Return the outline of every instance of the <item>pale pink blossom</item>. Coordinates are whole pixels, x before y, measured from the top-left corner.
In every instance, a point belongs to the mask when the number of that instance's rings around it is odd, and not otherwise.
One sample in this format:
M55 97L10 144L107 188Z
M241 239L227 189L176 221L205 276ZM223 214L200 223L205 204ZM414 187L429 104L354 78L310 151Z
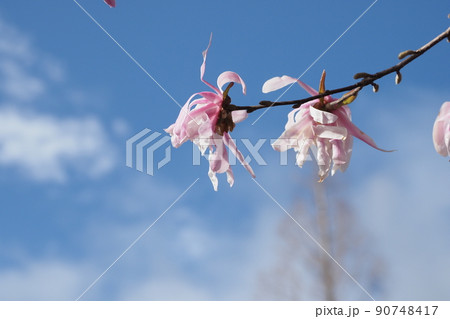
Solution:
M435 148L438 153L443 156L450 156L450 102L446 101L448 102L444 102L442 106L434 124L433 131L433 140Z
M331 112L321 110L316 108L334 101L338 100L330 96L325 96L322 101L318 99L308 102L295 109L288 114L288 120L285 126L285 130L282 134L271 146L278 151L286 151L292 147L296 153L296 163L301 168L308 156L309 148L313 147L317 150L316 159L319 169L319 181L322 182L329 174L331 168L331 176L338 170L345 171L349 164L352 152L353 136L357 137L377 150L385 151L377 147L372 139L352 123L350 109L347 105L343 105ZM267 93L276 90L296 82L312 96L320 93L301 81L288 76L275 77L265 82L262 92Z
M103 1L111 7L115 7L116 5L116 1L114 0L105 0Z
M203 79L205 71L206 58L211 43L211 39L208 47L203 53L203 62L200 69L200 80L210 87L212 91L208 91L196 93L191 96L182 108L175 123L168 127L165 131L171 135L171 140L174 147L178 147L188 140L190 140L198 146L202 154L205 154L206 150L209 149L209 177L216 191L218 187L218 180L215 173L226 173L228 183L232 186L234 182L233 173L229 161L227 147L248 171L252 177L255 177L253 170L245 160L242 154L237 148L235 143L231 138L228 132L234 128L234 123L237 123L247 118L247 111L235 111L230 114L223 109L222 105L231 101L228 95L228 91L232 84L229 82L241 84L243 93L246 94L246 87L244 82L238 74L230 71L224 72L217 78L217 88ZM221 88L228 83L230 84L225 91ZM197 95L200 98L194 99Z

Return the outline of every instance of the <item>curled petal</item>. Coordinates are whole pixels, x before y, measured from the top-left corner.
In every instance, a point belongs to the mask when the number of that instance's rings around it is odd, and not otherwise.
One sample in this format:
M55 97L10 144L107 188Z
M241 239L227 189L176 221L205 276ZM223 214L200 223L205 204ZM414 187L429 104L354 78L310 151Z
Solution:
M226 84L230 82L232 82L237 83L242 85L242 88L243 94L246 94L246 87L245 83L242 79L237 73L230 71L226 71L222 73L218 76L217 83L218 87L223 93L222 87Z
M248 116L248 114L246 110L240 110L238 111L234 111L230 114L232 114L232 119L234 123L238 123L244 121Z
M202 52L203 58L203 62L200 68L201 81L203 82L215 91L216 93L221 94L221 92L215 87L211 84L205 80L203 79L205 71L206 66L206 62L207 54L211 44L212 38L212 34L211 32L210 39L208 46L205 51Z
M270 79L265 82L262 89L263 93L268 93L282 88L295 82L296 82L303 88L311 95L313 96L318 94L318 92L314 89L305 83L295 78L288 76L285 75L281 77L275 77Z
M229 132L225 132L223 136L223 139L225 143L231 151L236 157L240 162L247 170L254 179L256 177L251 167L245 160L241 152L237 149L236 145L228 133Z

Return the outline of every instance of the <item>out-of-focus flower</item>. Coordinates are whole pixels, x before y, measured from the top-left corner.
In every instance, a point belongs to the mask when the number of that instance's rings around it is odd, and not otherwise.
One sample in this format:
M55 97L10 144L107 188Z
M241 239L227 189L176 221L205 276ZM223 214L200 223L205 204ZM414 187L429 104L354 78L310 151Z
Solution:
M116 1L114 0L105 0L103 1L111 7L115 7L116 5Z
M230 104L231 100L228 94L230 88L236 83L241 84L244 95L246 92L246 87L244 82L238 74L230 71L224 72L217 78L217 88L203 79L205 71L206 60L208 51L211 44L211 39L208 46L203 53L203 62L200 69L200 79L213 90L193 94L182 108L175 123L168 127L165 131L171 135L171 140L174 147L178 147L188 140L190 140L198 146L202 154L205 154L206 150L209 149L209 176L216 192L219 184L215 173L227 173L227 180L231 187L234 182L233 173L229 163L227 147L236 157L254 178L255 176L253 170L245 160L242 154L237 148L229 133L234 128L235 124L247 118L247 111L235 111L231 113L225 110L222 106ZM228 83L229 83L225 90L221 88ZM198 95L200 97L196 99L193 98Z
M350 108L346 105L342 105L331 112L322 110L327 104L337 100L329 95L320 99L313 100L304 104L290 112L288 116L288 120L285 126L285 130L282 134L271 146L278 151L285 151L292 148L296 151L296 163L301 168L307 158L310 147L317 147L317 153L316 158L319 169L319 181L322 182L329 174L331 168L331 176L338 170L345 171L349 164L352 152L353 136L357 137L377 150L386 151L378 148L373 140L352 123ZM296 82L312 96L325 92L324 82L325 78L325 71L322 76L319 92L297 79L287 76L279 77L275 77L266 81L263 87L263 92L266 93L277 90L281 88Z
M434 124L433 131L433 140L435 148L438 153L443 156L450 156L450 102L444 102L442 106Z

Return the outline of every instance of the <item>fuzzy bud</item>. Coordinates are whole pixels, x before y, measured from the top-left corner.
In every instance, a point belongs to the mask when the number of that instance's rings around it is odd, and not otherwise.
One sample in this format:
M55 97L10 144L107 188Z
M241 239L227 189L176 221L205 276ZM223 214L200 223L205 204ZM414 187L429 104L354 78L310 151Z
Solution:
M407 50L402 52L398 55L398 59L400 59L400 60L410 55L416 54L416 51L412 50Z
M398 71L396 72L395 83L398 84L401 82L402 78L402 76L400 72Z
M372 76L373 75L363 72L359 72L361 73L356 73L353 77L354 79L367 78Z
M378 92L379 88L379 85L375 83L370 84L372 85L373 89L374 94L375 93Z

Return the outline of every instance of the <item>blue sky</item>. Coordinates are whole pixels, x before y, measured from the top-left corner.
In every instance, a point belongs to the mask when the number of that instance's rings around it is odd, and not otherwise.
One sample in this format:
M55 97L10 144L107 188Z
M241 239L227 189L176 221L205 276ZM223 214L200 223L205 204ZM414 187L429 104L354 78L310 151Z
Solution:
M207 175L208 163L192 167L192 146L188 143L173 151L171 162L150 176L125 166L125 140L145 128L161 132L175 120L180 108L71 0L22 2L7 0L0 3L0 177L1 191L0 236L0 300L75 300L191 183L200 178L178 202L83 296L83 300L249 300L258 295L258 276L276 261L277 225L286 214L268 197L241 166L234 167L235 185L230 190L224 176L219 176L219 192L214 192ZM100 0L79 0L80 4L136 59L180 105L193 93L207 88L199 80L199 68L211 31L214 35L206 69L206 79L213 83L221 72L231 70L239 73L248 86L246 97L235 87L231 92L234 104L245 105L279 97L274 93L264 95L260 88L267 79L285 74L297 77L308 69L301 79L316 88L323 68L327 70L327 88L349 85L355 72L375 72L395 64L398 52L419 47L449 27L446 1L319 1L233 1L223 2L191 1L154 2L118 0L116 9L111 9ZM403 82L396 87L393 76L381 80L378 94L366 88L352 105L353 121L383 148L398 150L394 153L381 153L356 140L350 166L345 174L338 173L333 179L346 187L339 194L351 203L365 232L371 233L371 243L383 257L386 269L384 290L373 293L377 299L450 299L450 249L450 196L449 161L435 153L430 133L441 103L450 100L449 45L443 42L403 70ZM260 150L267 166L252 163L259 183L289 212L297 201L312 202L310 182L316 166L308 162L303 169L295 167L293 153L287 166L279 166L279 156L266 142ZM253 125L260 113L255 112L231 134L235 139L246 138L254 143L260 138L277 138L282 132L289 107L272 109ZM310 65L371 5L366 14L309 69ZM302 98L306 94L296 86L286 93L285 99ZM364 301L369 297L350 284L349 293ZM249 153L237 140L245 156Z

